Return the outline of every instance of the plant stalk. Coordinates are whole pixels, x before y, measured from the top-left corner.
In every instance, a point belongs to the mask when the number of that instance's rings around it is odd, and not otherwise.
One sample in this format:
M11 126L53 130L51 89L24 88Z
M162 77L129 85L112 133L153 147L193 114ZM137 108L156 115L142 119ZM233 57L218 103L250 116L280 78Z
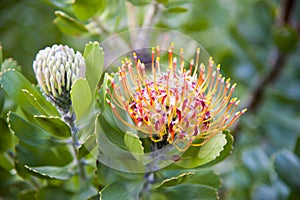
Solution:
M71 130L72 138L72 147L74 154L75 160L79 170L78 169L79 176L80 176L82 180L86 180L87 178L84 168L84 164L82 162L79 157L78 146L79 146L78 137L78 129L75 123L75 121L76 117L74 112L70 112L64 115L63 116L64 121L68 124Z
M144 174L145 182L145 183L140 194L140 198L141 200L145 200L149 199L151 187L154 182L154 172L147 172Z
M258 109L258 108L263 100L263 97L266 87L275 82L278 78L286 66L287 56L287 55L283 53L278 49L276 49L277 53L275 58L273 59L274 61L271 70L257 85L252 92L251 97L252 97L249 102L247 106L248 110L253 112L255 114ZM282 14L277 21L278 24L290 24L290 18L292 14L295 1L296 0L284 0L286 1L282 1L282 7L281 5L282 13ZM235 134L236 136L239 133L241 128L241 124L239 123L234 127L233 132L237 132ZM300 20L299 23L299 34L300 32Z

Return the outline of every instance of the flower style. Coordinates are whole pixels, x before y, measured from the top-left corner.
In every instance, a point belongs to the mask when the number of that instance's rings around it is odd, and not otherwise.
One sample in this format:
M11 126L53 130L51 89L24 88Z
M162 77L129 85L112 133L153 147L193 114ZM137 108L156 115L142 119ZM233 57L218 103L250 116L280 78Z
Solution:
M148 75L145 65L138 59L135 53L133 54L134 62L128 59L123 62L118 72L119 84L117 84L111 79L112 92L107 90L112 100L107 100L116 116L126 124L148 135L153 142L161 142L164 144L173 144L179 149L185 151L190 145L197 146L201 146L216 134L232 125L247 110L236 111L238 105L240 101L236 98L232 98L232 94L237 84L230 85L230 79L226 80L220 73L220 65L215 66L213 59L210 57L207 72L203 63L199 64L200 48L197 49L195 66L193 60L190 61L189 69L184 69L183 49L180 49L180 57L179 66L176 58L173 54L174 47L171 45L168 51L169 60L167 69L162 71L160 61L160 52L159 47L152 49L152 73ZM135 124L135 127L123 119L119 113L117 106L127 112Z
M81 53L77 51L76 54L73 49L65 45L53 45L51 48L49 47L39 51L33 63L33 67L38 83L41 88L43 92L59 109L65 113L69 111L71 104L70 93L71 87L75 80L85 75L85 68L86 68L84 59Z

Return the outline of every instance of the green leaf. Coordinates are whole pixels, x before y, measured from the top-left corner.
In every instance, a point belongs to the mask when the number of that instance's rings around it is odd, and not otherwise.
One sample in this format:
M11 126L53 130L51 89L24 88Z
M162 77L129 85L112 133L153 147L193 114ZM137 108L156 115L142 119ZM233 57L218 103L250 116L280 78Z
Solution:
M27 144L32 146L39 147L48 147L54 144L50 134L45 131L38 126L34 125L23 119L19 116L12 112L9 112L8 116L8 120L9 126L10 128L17 137L18 139Z
M168 4L169 0L155 0L159 3L164 4Z
M96 199L91 197L98 196L98 190L93 187L90 184L89 187L85 188L83 189L85 190L79 191L81 192L75 194L74 196L73 194L72 200L76 200L91 199Z
M97 89L97 85L100 79L103 72L104 58L104 54L103 50L100 46L99 48L99 43L95 41L96 42L89 42L86 46L84 52L84 56L86 64L86 77L89 84L93 99L95 97L96 89Z
M3 49L1 43L0 44L0 71L2 71L2 67L3 55L3 50L2 52Z
M299 190L293 190L295 191L291 191L287 199L290 200L299 199L300 197L300 195Z
M144 179L144 175L141 173L130 173L122 171L117 170L114 168L112 168L104 164L100 161L97 161L97 182L100 183L102 184L100 185L106 185L111 184L111 183L116 181L121 182L119 181L123 180L126 182L133 182L139 180Z
M7 154L1 153L0 156L0 167L4 169L8 172L12 170L14 167L13 163Z
M2 63L1 67L1 71L4 71L10 69L14 69L18 71L21 71L21 66L18 65L17 61L15 61L15 60L11 58L9 58L5 59Z
M118 173L120 173L121 172L104 164L101 161L97 160L96 162L97 168L97 170L96 175L97 173L96 179L97 183L101 184L102 185L107 185L113 182L118 180Z
M108 107L106 100L107 90L109 78L110 77L108 73L105 73L104 76L102 84L100 90L101 91L96 94L97 96L98 101L97 102L102 112L104 110L107 105Z
M260 183L254 186L251 196L254 199L265 199L267 197L269 199L277 199L278 193L278 192L277 188L273 188L269 185Z
M107 119L105 115L104 114L109 111L104 111L104 112L100 114L97 118L97 122L98 122L101 128L101 130L111 142L117 145L118 147L126 149L126 147L124 143L124 138L125 134L126 133L121 130L120 130L113 124L109 121Z
M183 154L181 158L178 162L174 163L184 168L193 168L198 167L207 163L217 158L224 149L224 145L225 147L227 140L226 142L225 134L221 134L223 133L221 132L215 135L206 142L206 143L199 147L191 147Z
M164 170L161 172L164 178L169 178L178 176L184 172L187 173L192 173L194 174L186 179L185 179L184 183L187 184L195 184L205 186L205 187L218 188L221 186L221 179L213 170L205 169L200 168L202 169L190 170Z
M155 188L165 187L169 187L173 186L178 185L185 182L188 179L192 177L195 173L193 172L185 172L187 173L183 173L175 177L172 177L164 180L160 182L155 184L155 185L152 186Z
M93 185L91 184L80 184L82 183L82 179L79 174L78 174L75 172L79 172L78 171L74 171L76 174L75 173L68 181L64 181L64 185L63 183L64 190L76 193L86 190L89 187ZM56 183L62 183L62 181L53 180L49 180L51 181L50 184L52 183L54 185ZM76 166L76 163L72 163L75 164Z
M100 199L103 200L117 200L115 199L129 200L131 199L127 190L124 185L118 182L115 182L108 185L100 191Z
M283 150L277 154L274 161L275 169L277 172L280 178L290 187L295 191L299 191L300 185L300 160L296 155L291 152L287 150Z
M71 5L74 0L49 0L51 3L58 7L62 7L63 8L69 6L67 5Z
M279 50L284 53L288 53L291 52L297 48L298 44L298 34L296 30L292 27L288 25L284 25L284 26L274 28L273 33L273 38L276 45Z
M207 162L213 160L220 155L220 152L224 150L224 147L226 144L227 143L225 135L221 132L217 134L210 139L202 146L201 147L198 154L198 158L203 159Z
M130 132L126 132L125 136L124 137L124 142L128 149L133 155L137 160L142 161L144 157L144 149L142 145L142 143L137 135Z
M17 156L14 162L14 167L17 173L17 175L21 177L25 180L31 179L29 178L33 175L32 174L29 170L25 168L24 164L19 162L17 159Z
M154 191L151 193L151 195L149 199L150 200L169 200L169 199L166 194L166 193Z
M23 165L27 165L32 167L43 166L64 166L68 164L72 161L73 161L73 154L70 147L67 145L62 145L51 147L36 147L28 145L24 143L20 142L20 144L16 145L16 157L18 162Z
M294 150L295 153L298 157L300 160L300 136L298 136L296 144Z
M242 160L244 164L248 169L251 175L257 177L256 179L258 180L265 181L269 180L270 172L271 165L270 160L266 153L263 149L259 147L254 147L256 148L251 148L243 151L242 156Z
M0 88L0 115L1 115L3 108L5 100L5 96L4 92L2 88Z
M226 139L227 143L225 144L224 149L217 158L203 166L204 167L212 166L222 161L226 158L232 153L233 147L234 138L233 137L230 133L231 132L224 130L226 131L222 131L224 132L222 133L226 135Z
M8 125L4 119L0 117L0 131L1 129L0 134L0 153L4 152L9 149L11 148L12 142L12 136L9 131Z
M106 120L101 113L97 116L95 133L97 137L97 140L101 157L104 163L115 169L126 172L136 172L134 173L144 172L145 168L142 162L137 161L134 157L131 152L130 153L124 143L124 137L125 133L120 130L115 127L117 126L112 126Z
M80 118L81 120L83 116L84 118L89 111L90 111L90 107L92 102L92 96L90 88L87 80L85 79L77 79L72 86L70 94L71 96L72 103L76 116L76 121L80 121Z
M74 172L71 171L72 166L68 165L64 167L49 166L37 167L31 167L27 165L25 165L25 169L26 168L31 171L45 177L58 179L61 180L66 180L70 179L73 175Z
M78 18L81 20L86 20L94 16L99 12L103 11L103 8L104 10L106 4L106 0L75 0L72 6L73 6L73 10L77 18Z
M127 1L132 3L134 5L139 6L146 5L152 2L150 1L152 0L127 0Z
M214 188L218 188L220 187L222 182L221 183L221 179L213 170L205 169L198 169L194 171L194 175L189 179L185 182L191 184L193 184L202 185L208 187Z
M55 15L58 16L54 19L53 23L64 33L73 36L79 36L83 34L88 32L88 29L80 22L71 17L65 13L61 11L55 11Z
M174 7L171 7L167 9L167 12L174 13L183 13L188 11L188 9L184 7L178 6Z
M50 186L42 188L37 192L36 197L36 199L50 200L57 199L71 199L71 193L64 191L62 187L53 187Z
M38 111L42 114L46 115L47 114L47 110L44 109L44 108L37 100L28 90L24 89L21 92L21 93L23 96L24 97L24 101L28 102L28 104L32 106L32 111L28 113L32 114L36 112L37 111Z
M84 157L94 150L97 146L97 143L95 134L94 133L90 135L89 135L80 147L79 150L79 159L83 158Z
M182 185L177 185L172 187L162 188L156 189L158 190L153 190L153 195L151 192L151 200L159 200L153 197L159 197L159 199L166 199L178 200L187 199L208 200L214 200L218 199L218 197L217 190L215 189L199 185L187 184L180 184Z
M240 49L243 49L243 53L247 58L256 68L259 71L264 69L264 65L259 59L256 53L256 51L254 47L250 45L249 46L249 42L245 37L240 31L238 26L234 23L229 26L229 33L234 40L236 42Z
M71 132L69 127L60 117L56 117L50 116L49 117L42 115L35 115L34 118L39 125L44 129L54 136L59 137L66 138L71 137Z
M34 190L25 190L27 191L23 191L19 193L18 194L18 199L21 200L31 200L36 198L36 191Z
M8 70L0 74L0 83L2 87L6 94L12 98L16 104L26 111L31 114L44 115L59 116L57 109L49 102L45 98L36 88L32 86L30 82L20 73L14 70Z

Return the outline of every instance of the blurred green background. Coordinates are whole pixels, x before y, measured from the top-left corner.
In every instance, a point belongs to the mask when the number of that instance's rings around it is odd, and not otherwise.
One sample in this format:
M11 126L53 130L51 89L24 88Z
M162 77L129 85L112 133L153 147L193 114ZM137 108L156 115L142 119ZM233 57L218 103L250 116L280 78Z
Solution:
M90 12L91 16L74 15L73 8L69 6L72 0L34 0L0 0L0 40L3 47L4 58L13 57L22 67L22 73L33 82L35 81L32 68L32 62L37 52L44 47L57 43L66 44L82 52L87 41L94 40L101 41L113 34L126 30L130 27L142 27L146 25L165 28L178 31L191 37L202 45L210 55L214 57L216 63L220 63L225 77L231 77L238 85L235 95L241 99L241 107L248 107L249 111L241 119L233 134L235 138L235 147L230 157L214 168L223 177L223 184L220 193L220 199L299 199L300 179L300 71L300 52L299 43L300 21L300 1L258 0L195 0L191 1L183 0L127 0L99 1L101 5L97 5L100 9ZM147 25L144 17L150 8L156 9L155 16ZM59 14L53 14L58 10L63 11L72 17L76 22L70 21Z

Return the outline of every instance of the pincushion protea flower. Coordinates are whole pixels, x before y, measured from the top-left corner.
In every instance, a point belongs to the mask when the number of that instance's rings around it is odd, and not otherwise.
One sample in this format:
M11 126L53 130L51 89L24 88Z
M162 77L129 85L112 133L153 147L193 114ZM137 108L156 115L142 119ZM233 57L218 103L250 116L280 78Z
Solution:
M48 47L44 49L39 51L33 63L33 67L38 83L41 88L43 92L60 110L64 112L68 112L71 105L70 93L71 87L75 80L85 75L85 68L86 68L84 59L81 53L77 51L76 54L73 49L65 45L53 45L52 47Z
M230 78L226 80L220 73L220 65L215 66L214 61L210 57L207 71L204 64L199 64L200 49L197 49L195 66L193 60L190 61L189 69L184 69L183 49L180 50L180 60L178 65L177 59L173 54L173 46L170 46L168 53L169 57L168 68L164 71L161 69L159 48L152 49L152 73L147 76L145 65L138 60L136 54L133 55L134 61L127 59L122 64L118 71L119 84L115 84L112 78L111 83L113 91L107 90L112 100L107 100L116 116L126 124L148 135L154 143L160 142L164 144L172 144L181 150L186 150L190 145L197 146L201 146L216 134L232 125L247 110L236 111L238 105L240 101L231 96L237 84L230 85ZM121 117L116 106L124 110L128 113L135 124L135 127Z

